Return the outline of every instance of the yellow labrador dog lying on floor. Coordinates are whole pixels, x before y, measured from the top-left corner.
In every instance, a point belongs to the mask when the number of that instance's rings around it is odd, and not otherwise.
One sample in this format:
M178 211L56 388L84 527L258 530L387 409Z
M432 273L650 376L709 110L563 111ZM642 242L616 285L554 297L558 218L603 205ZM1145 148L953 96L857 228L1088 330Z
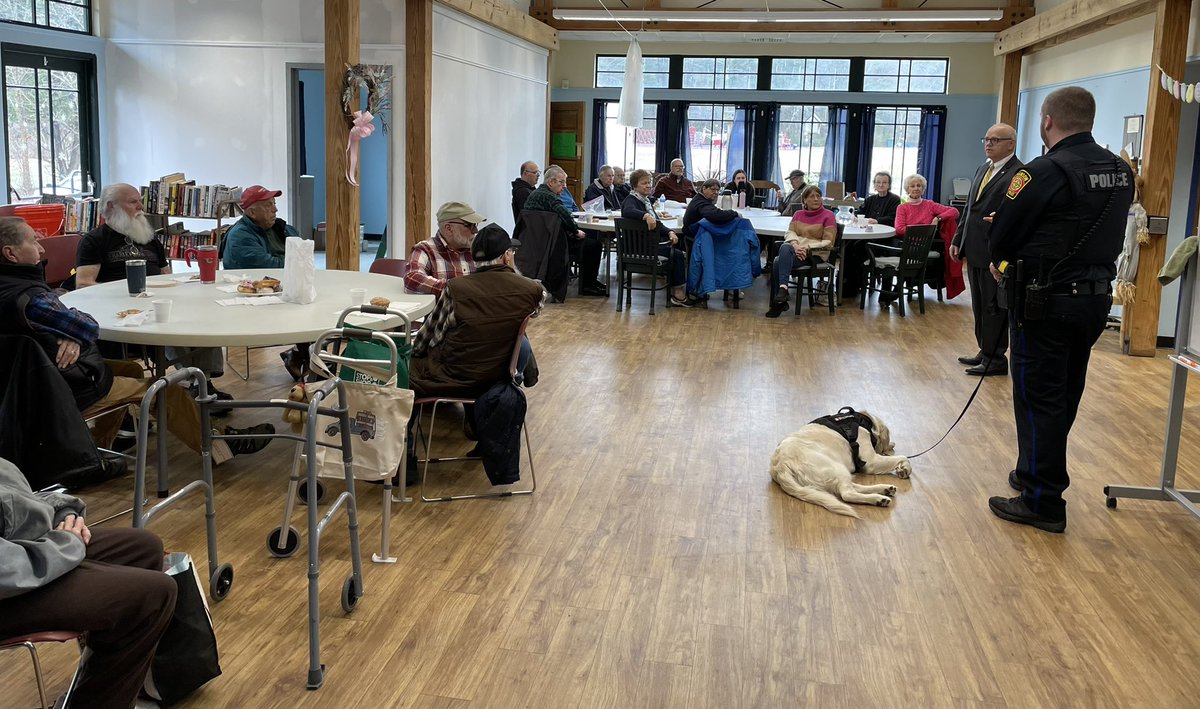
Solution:
M860 516L846 503L866 504L888 507L897 488L891 485L859 485L852 481L852 473L875 474L893 474L902 479L910 478L912 467L907 457L895 455L888 427L875 416L846 407L834 415L820 418L789 435L779 444L772 456L770 470L772 478L787 493L801 500L818 505L838 514L854 517Z

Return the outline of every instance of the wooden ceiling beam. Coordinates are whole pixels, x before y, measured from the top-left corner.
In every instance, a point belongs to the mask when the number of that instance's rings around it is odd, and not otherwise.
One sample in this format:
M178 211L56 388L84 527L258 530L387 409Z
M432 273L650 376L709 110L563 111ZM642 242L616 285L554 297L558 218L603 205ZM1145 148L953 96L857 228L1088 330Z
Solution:
M747 22L666 22L662 21L622 22L629 31L748 32L837 33L841 34L862 33L934 33L957 32L996 33L1012 27L1033 16L1033 8L1013 7L1004 9L1005 15L1001 20L973 22L893 22L889 21L867 22L775 22L769 23ZM559 31L622 31L622 27L615 22L597 22L573 20L558 20L551 18L546 23Z
M1021 22L1015 26L999 32L994 44L994 54L998 56L1022 50L1027 54L1061 42L1058 38L1068 36L1072 39L1091 34L1113 24L1154 12L1155 4L1146 0L1070 0Z
M530 14L519 12L510 6L489 0L437 0L438 3L444 5L533 44L552 51L559 49L558 31L534 15L534 7L530 7ZM548 16L552 11L552 2L550 8L544 12Z

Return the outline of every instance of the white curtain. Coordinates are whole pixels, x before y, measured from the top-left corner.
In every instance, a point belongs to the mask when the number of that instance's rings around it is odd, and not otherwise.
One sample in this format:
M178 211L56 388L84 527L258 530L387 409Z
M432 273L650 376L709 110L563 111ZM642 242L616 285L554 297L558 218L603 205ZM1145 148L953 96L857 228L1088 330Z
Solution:
M641 128L643 123L644 101L644 77L642 65L642 54L640 45L636 39L632 39L626 57L624 80L619 105L617 124L622 127Z

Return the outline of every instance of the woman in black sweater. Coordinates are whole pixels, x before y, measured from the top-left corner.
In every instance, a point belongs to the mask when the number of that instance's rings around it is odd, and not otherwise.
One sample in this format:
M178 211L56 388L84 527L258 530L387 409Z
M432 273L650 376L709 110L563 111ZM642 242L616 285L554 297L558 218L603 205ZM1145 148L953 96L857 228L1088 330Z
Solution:
M745 194L744 203L746 207L753 206L753 199L754 195L753 188L747 177L745 170L739 169L734 172L730 182L725 185L724 189L733 195L733 201L735 209L739 204L739 194Z
M896 211L901 202L900 197L890 192L891 182L891 175L886 172L875 173L873 184L876 193L866 197L859 211L872 224L883 224L889 226L894 226Z
M675 247L679 244L677 235L655 216L653 204L650 199L651 189L651 174L644 170L635 170L630 176L631 192L622 203L622 218L645 221L651 233L656 234L661 242L667 242L660 248L659 255L670 257L669 280L672 290L670 304L678 306L693 307L698 301L686 294L686 258L683 252Z

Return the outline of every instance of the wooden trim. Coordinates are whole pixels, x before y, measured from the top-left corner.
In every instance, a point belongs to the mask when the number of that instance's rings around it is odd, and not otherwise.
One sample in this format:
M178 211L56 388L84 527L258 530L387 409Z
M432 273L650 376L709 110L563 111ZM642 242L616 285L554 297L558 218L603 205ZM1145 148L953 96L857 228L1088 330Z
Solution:
M847 23L843 22L778 22L769 24L753 22L738 22L732 18L729 22L664 22L660 21L624 22L625 28L614 22L601 22L549 19L546 24L560 31L622 31L626 28L630 31L686 32L736 32L757 33L768 32L829 33L894 33L999 32L1013 27L1034 15L1032 8L1003 8L1004 16L1001 20L973 22L897 22L887 21ZM731 18L737 17L731 12Z
M1147 106L1143 169L1144 183L1142 204L1150 215L1170 215L1172 184L1174 179L1182 103L1161 90L1157 64L1170 76L1184 76L1192 0L1159 0L1154 4L1156 14L1153 47L1150 59L1150 83ZM1138 271L1136 278L1136 302L1123 308L1122 333L1126 352L1131 355L1154 357L1157 342L1161 287L1156 277L1164 262L1166 249L1165 236L1152 236L1150 244L1140 247Z
M1003 73L998 100L998 122L1005 123L1015 128L1017 126L1019 105L1018 104L1020 85L1022 57L1022 53L1018 51L1004 55Z
M432 159L431 136L432 110L431 96L432 92L433 29L433 0L406 0L405 32L406 36L405 58L406 66L405 95L405 254L410 254L415 243L430 237L432 233L432 201L431 185L428 174Z
M437 0L439 4L449 7L531 43L552 51L559 49L558 33L556 29L532 16L533 7L530 14L521 13L509 6L488 0Z
M343 109L342 96L346 64L358 64L360 60L360 0L324 0L325 44L325 142L326 164L326 252L328 269L358 271L359 267L359 248L358 227L360 219L359 190L344 178L349 164L346 149L350 125Z
M1154 12L1155 3L1144 0L1071 0L1025 20L1017 25L999 32L994 43L994 54L998 56L1025 49L1027 54L1053 45L1055 38L1069 34L1071 38L1077 38L1103 29L1113 22L1123 21Z

